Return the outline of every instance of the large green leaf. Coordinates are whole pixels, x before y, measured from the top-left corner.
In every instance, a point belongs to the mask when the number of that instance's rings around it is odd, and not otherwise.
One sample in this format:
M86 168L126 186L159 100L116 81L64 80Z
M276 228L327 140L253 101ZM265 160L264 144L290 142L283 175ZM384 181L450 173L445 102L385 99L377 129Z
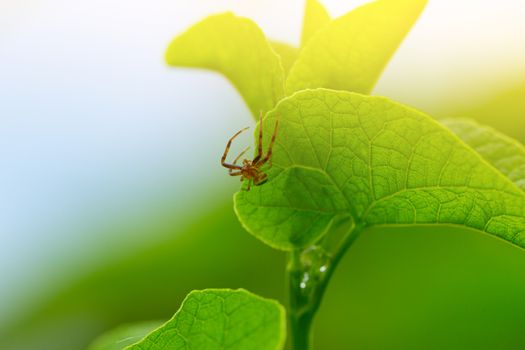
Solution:
M260 110L266 111L274 107L277 102L283 97L284 81L284 73L279 57L272 49L266 38L258 26L251 20L235 16L231 13L211 16L196 24L172 41L167 50L166 55L167 63L174 66L204 68L219 72L226 76L238 90L254 115L258 115Z
M187 349L202 350L227 349L278 350L284 347L286 329L285 314L284 308L276 301L261 298L244 290L229 290L209 289L201 291L193 291L187 296L179 310L172 319L137 343L127 348L129 350L166 350Z
M427 224L447 224L473 228L502 238L519 246L525 246L525 194L515 183L443 126L424 114L381 97L372 97L351 93L320 89L300 92L284 100L264 120L265 140L267 144L276 115L281 115L281 123L274 151L273 166L268 172L270 180L266 184L238 192L235 197L235 208L238 216L247 230L271 246L286 250L308 246L322 237L336 217L349 216L360 226Z
M287 95L304 89L320 87L364 93L369 93L372 89L390 58L414 23L426 4L426 0L380 0L360 7L344 16L332 21L317 32L308 42L301 52L298 59L288 75L286 86Z
M330 17L327 11L321 3L317 0L306 0L305 11L301 36L301 47L304 47L315 33L321 28L325 25L330 22Z
M463 119L450 119L440 121L455 133L466 143L477 151L477 152L498 169L521 189L525 191L525 147L521 144L505 135L500 133L489 127L483 126L471 120Z

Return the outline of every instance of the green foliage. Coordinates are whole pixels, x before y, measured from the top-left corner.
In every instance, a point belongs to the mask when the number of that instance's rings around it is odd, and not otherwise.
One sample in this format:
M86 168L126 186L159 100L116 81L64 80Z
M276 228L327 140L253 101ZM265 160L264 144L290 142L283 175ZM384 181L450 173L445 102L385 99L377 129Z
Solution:
M395 51L420 14L426 4L426 0L379 0L363 6L331 22L319 30L308 42L300 54L297 61L292 68L286 82L286 95L305 89L320 87L364 93L369 93L372 89L384 68Z
M265 97L264 112L280 101L265 119L265 144L267 144L277 115L282 116L279 137L274 149L273 168L267 169L270 179L265 185L235 194L235 210L244 227L255 236L274 248L292 251L289 268L291 301L291 325L294 349L307 349L310 342L308 332L329 279L345 251L362 229L382 225L445 224L472 228L498 236L519 246L525 246L525 199L523 192L512 180L522 159L496 162L494 152L475 151L466 144L481 141L466 136L463 142L449 130L423 114L385 99L368 97L350 92L369 93L391 56L416 20L426 4L425 0L381 0L361 7L332 22L319 1L307 1L300 50L277 42L270 45L261 35L254 41L265 54L276 51L277 63L262 59L262 71L271 71L270 80L284 82L278 89L274 83L265 85L262 95L268 97L268 91L278 91L273 100ZM258 55L261 51L246 50L252 43L243 43L241 19L226 15L208 18L175 40L166 53L170 64L214 69L228 77L243 95L252 112L256 115L252 87L245 83L251 71L260 72L256 67L257 59L248 59L236 71L235 58ZM341 223L350 222L355 235L349 234L330 259L321 254L304 260L301 251L319 242L331 229L334 222L339 222L333 232L341 231ZM211 38L220 43L218 48L210 44L200 55L198 47ZM327 268L326 276L318 273L319 263ZM481 145L491 144L494 140L482 136ZM211 64L215 52L219 52L218 64ZM314 285L303 286L303 275ZM250 21L250 29L260 33ZM224 37L233 37L224 45ZM292 97L280 100L284 93ZM180 61L169 57L186 57ZM279 72L272 68L277 65L281 68ZM187 53L192 44L196 49ZM324 90L319 87L344 91Z
M128 346L133 344L145 337L149 333L161 325L163 323L159 321L151 321L147 322L143 322L132 324L122 325L104 334L95 340L87 350L121 350Z
M267 113L283 97L285 91L289 95L302 89L324 87L366 93L370 92L390 58L400 44L426 4L426 0L381 0L361 7L331 22L325 8L316 0L308 0L303 25L301 50L276 41L268 41L254 21L227 13L208 17L173 40L166 53L166 62L173 66L211 69L220 73L230 80L240 93L254 116L258 116L260 110Z
M281 121L271 169L265 168L271 178L266 184L235 194L235 210L246 229L274 248L293 251L297 259L291 264L299 282L303 276L311 277L308 288L296 288L299 305L292 314L301 318L305 313L301 307L315 305L307 311L314 315L330 276L345 250L337 251L335 257L322 255L324 260L315 260L309 245L320 243L342 227L333 224L348 223L359 230L372 226L432 225L431 230L440 230L439 225L453 225L457 228L472 228L498 236L521 247L525 246L524 147L494 131L468 121L444 121L442 125L419 112L382 98L370 97L348 92L369 93L392 55L427 3L423 0L377 0L333 21L318 0L307 0L300 48L267 39L254 22L228 13L209 17L191 28L172 42L165 55L168 65L203 68L223 73L240 92L253 114L270 111L264 120L265 140L267 146L277 113ZM207 290L190 294L174 318L129 349L183 348L190 343L195 348L281 349L284 342L284 309L275 302L262 299L245 291ZM122 293L112 294L97 311L125 315L130 305L138 304L148 292L143 279L165 287L177 284L177 294L172 297L167 287L159 295L172 301L181 295L180 286L198 283L220 284L228 279L229 272L237 269L241 256L253 258L252 265L279 265L269 255L259 259L251 253L256 250L235 240L227 241L214 218L212 227L197 229L203 239L189 249L183 244L164 250L162 260L156 252L132 262L125 277L116 269L88 281L78 290L68 294L71 304L84 311L101 286L120 278ZM120 349L131 336L141 337L154 326L148 324L121 328L101 338L92 349ZM173 266L208 272L206 281L195 282L194 274L184 280L171 276ZM251 267L250 273L242 273L242 286L265 271ZM67 309L59 302L49 306L55 313L59 304L57 320L68 319ZM328 274L310 274L312 267L328 267ZM152 306L166 308L155 297L145 312L151 312ZM157 262L157 276L146 262ZM107 324L118 321L105 314ZM340 304L348 304L346 296L338 299ZM307 90L320 87L343 90ZM122 307L115 306L115 294ZM237 229L226 225L225 232Z
M187 296L179 310L173 318L139 342L127 348L129 350L165 350L190 349L200 350L229 349L278 350L283 348L286 329L284 308L277 302L259 297L244 290L209 290L193 291Z
M322 4L317 0L306 0L305 12L304 15L303 26L301 36L301 47L304 47L315 33L321 28L325 25L329 23L331 19L328 13Z
M235 200L237 214L248 231L275 248L287 250L305 247L316 242L324 235L335 218L347 214L358 226L425 224L448 224L466 226L498 236L519 246L525 246L525 194L506 175L486 162L482 157L442 126L426 115L383 98L320 89L301 92L284 100L264 120L265 133L268 139L276 114L281 115L281 128L274 151L273 168L268 172L270 179L265 185L237 193ZM515 169L522 162L517 158L516 163L506 164Z
M334 275L314 325L314 349L345 350L349 348L376 350L420 350L426 347L430 338L436 343L432 349L462 350L467 349L490 350L498 348L520 350L525 342L525 336L520 327L525 321L525 306L515 303L525 292L525 254L513 246L474 231L440 226L424 228L415 227L379 228L368 230L348 252ZM243 287L262 296L279 299L284 305L284 255L262 243L243 231L231 209L231 196L217 193L215 187L204 190L221 201L214 205L213 214L203 211L199 201L188 204L188 211L199 213L193 225L181 228L179 217L142 216L143 227L153 227L154 231L144 229L144 235L164 235L163 239L153 246L144 247L138 251L131 251L111 262L102 262L89 273L76 270L69 275L64 273L65 284L54 295L44 298L21 320L17 331L18 347L13 342L13 330L6 334L6 327L13 326L13 321L0 325L0 349L47 349L60 350L83 349L99 334L118 325L140 320L169 319L191 289ZM64 336L64 324L68 325L68 336ZM160 234L156 227L160 224L165 228ZM114 229L106 231L107 235L117 234Z
M284 73L279 57L272 49L259 27L252 21L245 18L237 17L230 13L226 13L209 17L192 27L186 32L173 40L166 53L166 59L167 63L174 66L206 68L220 72L228 78L238 90L254 115L258 115L260 110L266 111L274 107L277 102L283 97L283 89Z

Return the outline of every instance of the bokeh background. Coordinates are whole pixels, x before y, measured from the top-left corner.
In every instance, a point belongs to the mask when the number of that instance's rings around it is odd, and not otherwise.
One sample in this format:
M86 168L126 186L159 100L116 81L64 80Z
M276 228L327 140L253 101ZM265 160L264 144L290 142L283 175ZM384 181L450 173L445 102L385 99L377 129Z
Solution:
M227 176L218 163L226 140L235 131L254 122L239 95L223 77L206 71L167 68L162 59L169 40L206 15L229 10L255 20L269 37L298 45L304 1L206 0L127 0L1 0L0 5L0 349L82 349L99 334L121 323L170 317L189 290L213 287L247 288L255 293L284 301L284 255L265 246L242 230L232 211L232 194L240 184ZM525 252L496 239L473 231L446 228L370 229L349 251L332 282L315 325L316 349L525 349L525 306L520 302L525 294ZM413 106L437 117L472 117L525 142L525 4L520 0L430 0L427 8L386 69L374 92ZM333 16L338 16L367 1L322 0ZM249 134L239 144L252 143Z

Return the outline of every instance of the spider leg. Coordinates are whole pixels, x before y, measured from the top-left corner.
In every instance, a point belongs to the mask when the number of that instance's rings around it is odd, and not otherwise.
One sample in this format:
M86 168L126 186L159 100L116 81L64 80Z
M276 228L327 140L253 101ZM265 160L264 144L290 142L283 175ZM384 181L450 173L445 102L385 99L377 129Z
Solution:
M253 160L252 163L257 163L262 156L263 155L262 146L263 126L263 113L261 109L260 114L259 130L258 151L256 156Z
M240 171L236 171L234 172L230 169L229 175L232 176L237 176L242 175L242 172Z
M221 162L221 165L226 168L228 168L230 172L233 170L241 170L242 168L241 166L227 163L223 162Z
M239 134L248 129L248 127L246 127L237 132L235 135L230 138L228 142L222 157L221 160L221 165L227 168L232 169L240 169L241 167L239 166L226 163L225 162L227 155L231 146L232 141L236 138Z
M250 147L248 147L244 149L235 159L232 165L238 166L237 165L237 161L248 151ZM230 168L229 171L230 173L234 170Z
M257 162L255 166L261 166L265 164L269 159L271 165L271 158L273 150L273 147L277 133L279 122L279 115L277 115L275 123L275 127L274 130L269 146L268 151L265 157Z

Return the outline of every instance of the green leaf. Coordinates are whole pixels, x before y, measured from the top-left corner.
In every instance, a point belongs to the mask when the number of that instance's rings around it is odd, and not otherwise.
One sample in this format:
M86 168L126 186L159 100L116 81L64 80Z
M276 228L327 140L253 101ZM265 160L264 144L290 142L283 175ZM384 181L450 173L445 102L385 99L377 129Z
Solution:
M285 74L289 74L288 73L292 66L295 62L297 58L299 53L299 49L288 44L273 40L270 43L275 52L280 56L281 61Z
M505 135L500 133L492 128L481 125L472 120L460 119L448 119L440 121L446 126L460 137L466 143L475 150L521 189L525 191L525 146Z
M327 11L323 5L317 0L306 0L305 12L301 37L301 47L304 47L315 33L321 28L325 25L331 21L330 17Z
M87 350L121 350L128 346L133 344L145 337L145 336L163 323L159 321L147 321L149 322L144 322L125 325L120 326L104 334L95 340Z
M305 12L301 37L301 48L305 46L306 44L314 34L331 20L329 14L321 3L316 0L306 0ZM275 52L279 54L286 75L288 74L291 68L296 61L299 55L300 49L292 46L288 44L273 40L270 43Z
M473 228L502 238L521 247L525 247L525 194L515 183L443 126L424 114L381 97L371 97L353 93L320 89L300 92L282 101L264 120L264 145L268 143L276 115L281 115L281 124L274 149L273 167L268 170L269 181L248 191L240 191L235 196L235 209L240 220L249 232L273 247L285 250L305 247L320 239L337 217L349 216L360 226L431 224L446 224ZM309 220L307 225L298 224L303 220Z
M288 76L286 83L286 94L290 95L303 89L324 87L339 90L345 90L369 94L389 60L420 14L426 4L426 0L380 0L375 2L362 6L347 14L332 21L317 32L303 49Z
M238 90L254 115L258 116L260 110L266 111L274 107L277 102L283 97L284 83L284 72L278 55L274 52L260 28L251 20L235 16L230 13L211 16L196 24L172 41L166 52L166 60L168 64L173 66L203 68L217 71L227 77Z
M201 291L193 291L187 296L179 310L174 317L158 329L154 331L141 341L127 348L128 350L193 349L197 350L232 349L275 350L284 348L286 328L284 308L276 301L261 298L245 290L232 290L208 289Z

